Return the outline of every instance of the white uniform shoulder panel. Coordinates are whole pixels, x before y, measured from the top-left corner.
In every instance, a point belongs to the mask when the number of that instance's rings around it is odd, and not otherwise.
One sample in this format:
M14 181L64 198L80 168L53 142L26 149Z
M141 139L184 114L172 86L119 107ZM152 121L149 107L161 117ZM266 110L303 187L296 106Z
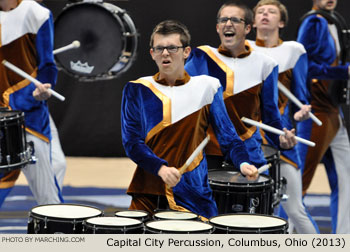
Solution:
M277 65L277 62L272 58L262 53L253 49L249 56L242 58L234 58L223 55L218 52L217 48L208 47L215 55L219 60L225 64L228 68L232 70L234 78L234 86L233 93L236 94L260 84L270 75L273 70Z
M190 81L186 84L172 87L164 85L155 82L152 76L142 77L141 80L144 80L152 84L161 94L165 96L171 100L171 122L174 123L199 110L205 106L212 103L215 95L220 87L220 83L218 79L205 75L201 75L199 76L191 77Z
M276 60L279 66L279 71L280 73L290 69L293 69L301 56L306 53L306 51L303 45L295 41L287 41L276 47L270 48L263 47L259 46L256 45L255 41L253 41L249 40L249 42L252 47L255 51L261 52L269 56L275 60Z
M8 12L0 11L1 37L1 45L6 45L28 33L32 34L36 34L40 28L48 19L50 15L50 11L36 2L31 0L24 0L14 9Z

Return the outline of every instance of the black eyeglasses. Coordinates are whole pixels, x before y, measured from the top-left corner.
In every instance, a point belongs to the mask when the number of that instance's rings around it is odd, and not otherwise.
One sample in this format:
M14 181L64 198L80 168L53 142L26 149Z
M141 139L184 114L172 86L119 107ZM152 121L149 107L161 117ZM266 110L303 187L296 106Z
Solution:
M177 46L171 45L169 46L164 47L162 46L152 47L153 52L157 54L159 54L163 53L164 49L165 49L170 53L175 53L177 52L179 48L185 48L185 46Z
M217 22L222 24L226 24L229 19L232 23L237 24L244 23L245 21L244 19L235 17L220 17L222 18L218 18Z

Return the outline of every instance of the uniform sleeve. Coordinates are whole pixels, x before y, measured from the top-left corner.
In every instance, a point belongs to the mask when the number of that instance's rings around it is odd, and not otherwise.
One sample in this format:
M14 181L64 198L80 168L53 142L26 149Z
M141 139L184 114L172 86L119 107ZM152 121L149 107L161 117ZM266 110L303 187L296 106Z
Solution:
M187 60L185 65L185 69L191 77L192 76L196 76L209 73L208 66L206 58L206 54L202 53L202 51L196 48L192 50L190 55Z
M342 65L336 66L330 66L334 61L336 56L334 52L335 48L329 45L334 42L329 40L332 39L329 35L328 23L324 18L320 18L316 16L311 16L306 18L300 27L298 33L297 41L303 44L307 52L308 58L308 63L309 77L317 79L348 79L348 70L349 64Z
M292 92L301 103L305 104L309 104L310 95L308 91L309 90L307 86L307 78L308 64L307 57L306 53L305 53L301 55L292 71L292 83L291 90ZM293 104L293 111L295 112L299 110L297 106Z
M235 167L239 167L244 162L250 163L249 157L244 144L239 137L227 113L224 102L223 103L222 86L218 90L210 107L210 122L213 128L216 137L219 143L221 150L224 155L226 160L231 160Z
M272 127L282 130L283 126L281 122L281 118L280 113L278 107L278 90L277 86L278 74L278 66L275 66L271 72L265 80L262 87L261 97L262 103L261 113L262 122ZM275 147L279 148L279 136L266 131L267 136L268 135L275 145Z
M43 83L50 83L53 89L56 83L57 75L57 70L53 55L53 46L54 40L53 42L54 31L52 14L50 12L50 17L40 28L37 34L36 39L37 60L38 72L37 79Z
M151 149L146 145L145 141L144 124L143 126L142 109L143 111L142 105L141 96L139 88L138 89L139 84L129 83L125 86L123 93L121 108L121 124L122 142L127 155L131 159L140 167L157 176L159 170L162 165L168 165L166 161L157 157Z

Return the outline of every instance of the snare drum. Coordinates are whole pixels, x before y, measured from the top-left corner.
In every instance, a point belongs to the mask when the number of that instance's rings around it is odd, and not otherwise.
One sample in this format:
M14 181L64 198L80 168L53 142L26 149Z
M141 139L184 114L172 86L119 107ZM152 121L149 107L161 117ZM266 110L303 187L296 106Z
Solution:
M60 48L72 43L73 41L77 40L81 43L79 48L55 55L56 61L59 67L69 74L83 81L90 81L111 79L126 71L131 65L136 55L138 37L134 23L126 11L116 6L109 3L85 2L68 4L58 16L55 21L55 49Z
M226 215L221 215L214 217L210 218L209 223L213 225L215 229L214 233L225 234L288 234L288 222L283 219L278 217L265 215L247 214L228 214Z
M130 218L116 217L96 217L88 219L83 222L84 228L84 233L91 234L143 234L143 223L139 220Z
M209 234L213 232L213 226L210 224L198 221L190 220L154 220L156 221L151 221L146 223L145 226L145 233L152 234Z
M54 204L50 205L43 205L32 208L32 209L29 215L28 228L28 234L52 234L56 233L75 234L79 234L83 233L83 221L89 218L101 216L103 215L103 212L96 208L88 206L81 205L67 204Z
M156 220L198 220L198 215L194 213L190 212L175 211L171 210L167 210L165 211L160 211L154 214L153 218Z
M115 216L117 217L130 218L140 220L141 222L145 222L149 220L150 219L149 216L148 212L141 210L128 210L124 211L121 211L115 212Z
M29 146L27 146L25 130L24 123L24 113L19 111L1 111L0 116L0 172L7 172L15 169L22 168L31 160L31 150Z
M253 181L250 181L244 177L238 172L219 170L208 171L209 184L213 192L213 196L217 204L219 214L228 213L237 213L244 212L249 213L272 214L273 210L272 205L272 196L273 182L269 176L260 174L257 180Z

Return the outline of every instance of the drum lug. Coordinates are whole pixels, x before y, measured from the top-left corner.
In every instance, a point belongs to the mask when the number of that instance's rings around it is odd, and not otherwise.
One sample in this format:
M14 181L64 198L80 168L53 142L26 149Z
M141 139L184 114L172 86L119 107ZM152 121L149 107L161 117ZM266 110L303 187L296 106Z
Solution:
M45 226L44 224L44 229L47 229L47 217L45 217L44 222Z
M6 155L6 160L8 165L12 164L11 163L11 156L10 155Z
M37 162L37 158L34 155L35 150L34 147L34 143L31 141L26 144L28 144L27 153L27 161L28 159L30 164L35 164Z

